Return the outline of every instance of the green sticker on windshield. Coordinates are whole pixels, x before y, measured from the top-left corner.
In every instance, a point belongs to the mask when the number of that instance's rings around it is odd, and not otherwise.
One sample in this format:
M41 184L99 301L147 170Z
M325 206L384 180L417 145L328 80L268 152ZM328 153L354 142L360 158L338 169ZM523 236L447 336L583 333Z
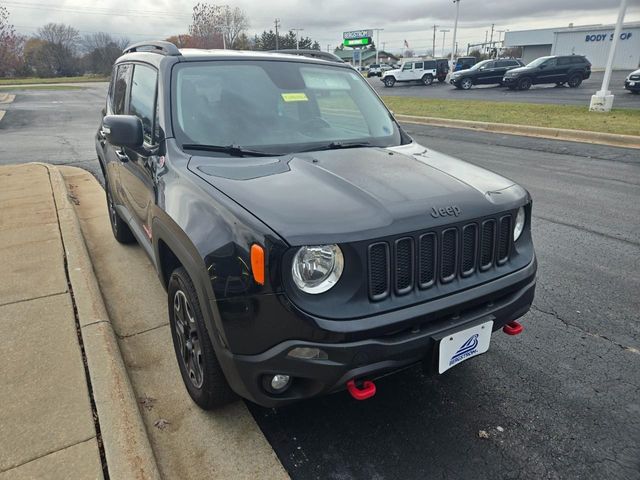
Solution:
M295 102L308 101L308 98L305 93L282 93L281 95L284 101L287 102Z

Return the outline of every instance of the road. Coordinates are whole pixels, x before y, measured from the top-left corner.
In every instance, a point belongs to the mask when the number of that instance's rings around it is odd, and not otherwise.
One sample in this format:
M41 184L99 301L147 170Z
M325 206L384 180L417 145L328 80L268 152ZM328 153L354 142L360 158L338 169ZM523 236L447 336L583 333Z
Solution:
M640 479L640 286L640 151L461 130L406 125L407 132L424 145L504 174L527 187L534 197L533 234L539 261L538 289L533 310L522 319L526 331L518 337L495 334L489 352L438 377L428 376L415 367L377 381L378 395L365 402L356 402L344 392L276 410L248 405L256 421L293 479L555 478ZM105 89L94 85L87 90L20 93L0 125L0 164L35 160L78 165L96 172L92 139Z
M580 87L572 89L566 86L560 88L553 85L536 85L527 91L512 91L504 87L489 85L475 86L466 91L457 89L449 84L436 82L429 86L424 86L417 83L398 83L392 88L386 88L377 76L367 79L380 96L404 96L445 99L485 100L490 101L553 104L582 105L588 106L592 95L600 89L604 72L593 72L590 78L584 81ZM615 96L614 104L615 108L640 108L640 95L634 95L624 89L624 80L630 71L614 71L610 83L610 89Z

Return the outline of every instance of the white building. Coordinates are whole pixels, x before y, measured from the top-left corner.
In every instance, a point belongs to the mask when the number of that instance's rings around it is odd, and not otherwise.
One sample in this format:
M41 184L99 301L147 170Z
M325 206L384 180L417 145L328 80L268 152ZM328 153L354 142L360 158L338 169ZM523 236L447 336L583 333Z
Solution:
M510 31L505 33L504 47L522 47L522 60L527 63L541 56L550 55L567 55L574 54L585 55L592 64L592 69L604 69L606 64L615 25L588 25L586 26L574 26L521 31ZM640 67L640 22L624 23L620 36L613 65L617 69L632 70Z

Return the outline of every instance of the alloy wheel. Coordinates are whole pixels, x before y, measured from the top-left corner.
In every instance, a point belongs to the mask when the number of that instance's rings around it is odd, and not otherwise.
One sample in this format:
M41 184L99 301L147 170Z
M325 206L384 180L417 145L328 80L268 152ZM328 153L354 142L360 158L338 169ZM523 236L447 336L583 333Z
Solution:
M178 340L180 354L179 356L194 387L201 388L203 384L204 378L202 363L202 348L196 325L196 321L191 307L185 293L181 290L177 290L174 297L174 326Z

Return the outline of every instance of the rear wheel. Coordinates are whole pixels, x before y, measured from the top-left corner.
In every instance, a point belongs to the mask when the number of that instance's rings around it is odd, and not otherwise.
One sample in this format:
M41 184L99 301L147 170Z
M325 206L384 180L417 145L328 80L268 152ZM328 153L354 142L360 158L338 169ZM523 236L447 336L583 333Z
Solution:
M429 74L422 76L422 83L427 86L431 85L433 82L433 76Z
M387 77L383 80L385 87L391 88L392 87L393 87L396 81L394 77Z
M565 82L556 82L556 86L560 87L564 86Z
M105 190L110 223L114 237L119 243L128 244L135 242L135 238L126 222L123 221L116 209L113 199L110 186L105 176Z
M521 79L520 80L518 83L518 88L521 90L527 90L531 87L532 83L531 79L526 77Z
M471 88L473 84L473 81L469 78L464 78L459 82L460 88L464 89L462 90L467 90Z
M168 286L168 306L171 331L175 352L184 384L189 394L195 403L203 409L208 410L220 407L233 401L236 397L235 393L230 388L216 356L206 328L195 288L190 277L184 268L180 267L171 274Z
M576 74L571 77L568 82L569 87L574 88L575 88L581 85L582 81L582 76Z
M446 79L446 77L439 77L438 80L440 83L444 83Z

